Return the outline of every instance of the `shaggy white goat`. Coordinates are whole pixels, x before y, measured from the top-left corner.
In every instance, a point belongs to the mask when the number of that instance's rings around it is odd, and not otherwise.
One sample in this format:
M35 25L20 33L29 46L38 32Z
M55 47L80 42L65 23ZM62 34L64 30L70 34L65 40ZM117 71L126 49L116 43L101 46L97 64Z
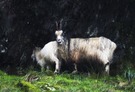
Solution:
M104 37L87 38L83 39L84 38L72 38L68 40L64 40L66 39L62 36L63 31L61 30L57 30L55 31L56 39L56 40L58 44L58 53L59 57L60 57L66 60L70 60L74 61L75 67L75 71L73 72L77 72L77 64L80 58L81 60L82 56L83 58L88 60L89 58L89 62L92 58L92 60L96 60L96 62L102 62L104 64L105 70L107 73L108 75L109 73L109 67L111 60L112 60L114 51L116 48L117 47L115 43L108 39Z
M33 50L32 57L34 60L35 58L37 62L41 67L41 71L44 71L44 67L46 67L48 70L49 68L50 63L55 63L55 69L54 73L59 73L60 71L61 63L57 57L57 45L56 41L52 41L48 43L41 49L40 48L36 48Z

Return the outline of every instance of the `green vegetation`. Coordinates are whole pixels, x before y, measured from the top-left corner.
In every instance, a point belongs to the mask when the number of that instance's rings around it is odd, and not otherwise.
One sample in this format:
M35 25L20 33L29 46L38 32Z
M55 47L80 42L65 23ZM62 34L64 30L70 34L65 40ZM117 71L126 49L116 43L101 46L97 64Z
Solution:
M20 88L16 87L16 86L18 82L21 78L22 77L14 76L10 76L5 73L4 74L1 70L0 72L0 92L21 92Z
M57 75L55 75L50 71L42 73L41 72L33 71L28 73L24 76L18 76L8 75L5 73L1 71L0 72L0 92L53 92L51 91L58 92L135 92L135 84L134 79L132 76L129 82L129 77L131 73L131 71L126 71L124 76L124 73L123 76L117 76L113 77L109 76L101 76L93 74L92 75L82 74L78 74L74 75L72 74L64 73ZM133 72L132 74L134 74Z

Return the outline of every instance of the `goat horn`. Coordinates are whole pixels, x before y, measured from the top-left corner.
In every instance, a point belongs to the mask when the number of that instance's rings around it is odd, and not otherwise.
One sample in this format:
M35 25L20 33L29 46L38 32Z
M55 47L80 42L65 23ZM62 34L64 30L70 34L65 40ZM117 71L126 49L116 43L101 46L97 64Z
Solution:
M61 19L60 22L60 28L62 31L62 23L63 19Z
M55 24L56 22L56 28L58 31L58 22L56 20Z

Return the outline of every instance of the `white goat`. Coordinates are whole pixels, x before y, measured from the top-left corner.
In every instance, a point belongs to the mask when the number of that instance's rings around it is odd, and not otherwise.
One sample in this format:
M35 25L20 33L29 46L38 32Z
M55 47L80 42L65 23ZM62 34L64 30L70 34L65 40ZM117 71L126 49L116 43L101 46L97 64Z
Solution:
M61 63L57 57L57 45L56 41L52 41L48 43L41 49L39 48L35 48L35 51L34 49L31 57L34 59L36 59L37 63L41 66L41 71L44 71L44 67L47 67L45 68L49 69L49 64L51 63L55 63L55 69L54 73L59 73L60 71L60 69Z
M82 56L83 58L88 60L88 58L90 62L91 58L93 60L98 60L95 62L102 62L104 65L106 73L109 74L109 67L111 60L112 60L114 51L116 48L117 47L115 43L108 39L104 37L87 38L83 39L84 38L72 38L68 40L64 40L66 39L62 36L63 31L61 30L57 30L55 31L56 39L56 40L58 44L58 53L59 57L60 57L66 60L70 60L74 61L75 67L75 71L73 72L77 72L77 64L80 58L81 60Z

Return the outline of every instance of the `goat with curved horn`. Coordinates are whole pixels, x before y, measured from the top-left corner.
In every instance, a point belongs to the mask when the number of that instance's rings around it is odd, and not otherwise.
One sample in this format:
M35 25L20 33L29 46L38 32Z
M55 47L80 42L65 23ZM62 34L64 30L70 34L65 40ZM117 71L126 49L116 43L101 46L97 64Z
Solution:
M84 38L86 39L82 38L70 38L70 41L66 40L64 40L64 37L62 35L63 31L61 30L56 30L55 32L57 44L58 44L58 53L59 57L63 58L61 59L69 60L73 61L73 62L75 66L75 70L72 72L78 72L77 65L77 64L79 61L80 60L84 61L86 60L90 62L92 61L90 60L95 60L95 62L98 62L103 63L103 64L105 68L105 71L108 75L109 73L109 69L110 63L113 57L113 54L117 46L116 44L109 39L108 39L104 37ZM86 59L84 60L81 59Z

